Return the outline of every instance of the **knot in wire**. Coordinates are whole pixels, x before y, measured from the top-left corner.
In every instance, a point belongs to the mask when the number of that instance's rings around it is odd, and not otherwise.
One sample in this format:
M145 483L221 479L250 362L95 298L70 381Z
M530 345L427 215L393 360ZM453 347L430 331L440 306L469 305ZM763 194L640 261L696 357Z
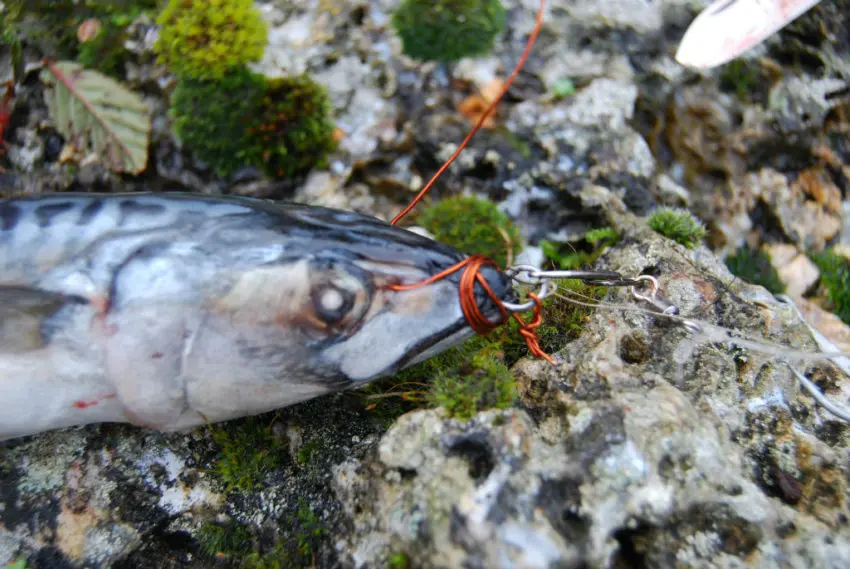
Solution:
M424 280L408 285L389 285L389 289L399 291L415 289L441 280L458 271L463 270L459 283L459 301L465 318L472 329L480 335L484 335L507 322L510 316L514 317L530 351L534 356L545 359L554 365L554 360L544 352L540 346L536 329L542 322L540 298L532 293L528 294L534 303L532 318L527 322L521 319L515 312L510 314L504 303L494 292L481 273L483 266L492 266L498 270L502 270L495 262L483 255L473 255ZM474 286L478 283L501 313L501 318L496 322L491 321L483 312L476 299Z
M532 318L527 322L522 320L517 313L513 313L512 315L518 323L520 329L520 333L524 338L531 354L536 357L544 359L551 364L555 363L553 359L543 351L539 344L539 338L536 328L542 324L541 306L541 301L537 295L533 293L527 294L534 302Z

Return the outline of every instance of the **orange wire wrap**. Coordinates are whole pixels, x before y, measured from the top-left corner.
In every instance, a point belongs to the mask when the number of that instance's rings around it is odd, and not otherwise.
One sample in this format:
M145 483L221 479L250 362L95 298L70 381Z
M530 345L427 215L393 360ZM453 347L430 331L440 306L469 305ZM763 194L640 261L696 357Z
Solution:
M415 289L436 282L461 269L466 268L461 276L459 284L461 308L468 322L475 332L482 335L488 333L505 322L509 317L507 310L480 273L481 266L489 265L499 269L497 264L483 255L473 255L441 272L426 279L410 285L393 285L386 287L391 290L400 291ZM502 312L502 319L496 323L489 321L480 309L475 299L474 286L477 281Z
M482 255L473 255L441 272L417 283L410 285L390 285L389 289L399 291L410 290L438 281L459 270L464 269L459 285L459 295L462 311L471 328L478 334L486 334L509 320L509 314L503 303L495 294L480 272L482 267L489 265L501 270L495 262ZM506 81L498 96L488 107L476 124L449 159L445 162L407 207L392 219L390 225L395 225L419 203L439 178L461 153L492 113L518 75L528 58L542 25L545 0L541 0L535 22L522 55L513 71ZM532 354L554 365L554 360L544 352L540 346L536 329L542 322L540 299L534 293L528 295L535 303L532 317L528 322L524 321L515 313L511 314L519 324L520 330ZM501 311L502 319L496 323L490 322L481 311L475 299L474 285L477 281Z

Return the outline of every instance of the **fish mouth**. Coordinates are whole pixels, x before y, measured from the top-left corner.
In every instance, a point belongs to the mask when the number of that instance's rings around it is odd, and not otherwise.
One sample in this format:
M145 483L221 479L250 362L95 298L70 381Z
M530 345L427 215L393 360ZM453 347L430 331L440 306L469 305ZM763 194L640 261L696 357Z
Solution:
M460 319L453 326L444 330L440 333L425 339L414 345L407 355L400 359L386 375L392 374L438 355L472 337L476 333L469 326L465 319Z
M411 347L407 354L398 361L388 373L394 373L435 356L449 349L474 336L475 332L464 315L449 326L437 333L430 335ZM486 265L479 269L479 272L497 299L502 303L517 303L517 295L513 288L511 278L494 266ZM476 283L474 289L476 304L484 317L495 327L504 323L502 310L480 284Z

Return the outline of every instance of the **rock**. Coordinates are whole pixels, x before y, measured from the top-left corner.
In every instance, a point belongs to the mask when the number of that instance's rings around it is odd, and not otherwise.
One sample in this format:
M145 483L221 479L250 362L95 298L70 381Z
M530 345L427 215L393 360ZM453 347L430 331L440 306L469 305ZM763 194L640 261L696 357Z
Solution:
M824 204L810 199L800 178L790 185L786 176L771 169L764 169L756 174L750 174L743 178L742 185L749 187L741 191L757 196L770 210L778 221L782 230L786 237L803 249L822 250L827 242L837 236L841 228L841 215L835 206L836 198L829 196ZM833 187L823 190L829 195L838 190Z
M785 293L796 300L801 297L818 281L820 273L817 267L806 255L799 253L797 248L792 245L784 244L766 245L766 250L770 256L772 265L776 269L781 281L786 285Z
M335 469L335 489L353 522L353 532L344 539L354 567L374 566L391 555L404 554L413 566L428 568L449 566L530 568L634 566L638 555L649 566L667 566L672 561L688 566L781 567L798 563L839 569L850 552L850 539L840 520L847 515L844 453L848 428L816 409L809 398L800 395L788 370L772 363L770 356L712 337L695 337L674 323L640 312L598 311L578 340L557 354L558 366L526 359L515 368L526 411L484 412L467 422L450 421L439 411L417 411L401 417L367 456L346 461ZM610 221L624 236L625 244L606 252L604 265L633 275L648 266L658 267L662 294L679 306L684 317L736 329L750 338L768 334L771 341L810 350L816 345L794 310L750 285L733 281L723 265L706 252L685 252L639 227L608 191ZM808 489L822 483L835 485L826 504ZM646 345L647 350L630 350L626 361L625 343ZM843 434L826 437L827 423ZM843 387L838 400L850 394ZM627 298L618 292L610 300Z
M777 126L787 132L798 132L808 127L823 125L827 114L832 107L832 103L826 98L827 94L843 87L847 84L839 78L833 78L815 79L811 77L801 77L791 76L779 82L771 92L771 109L779 118Z
M803 298L794 298L795 302L800 310L801 313L809 324L837 346L839 350L846 352L850 352L850 327L846 324L837 316L823 309L813 302Z
M33 129L25 128L16 129L15 136L15 144L11 145L8 152L9 159L15 168L23 172L32 172L40 163L44 156L45 146L43 139Z
M608 79L597 79L577 94L567 110L566 119L583 126L597 126L614 130L622 128L631 117L637 96L637 89L633 83Z

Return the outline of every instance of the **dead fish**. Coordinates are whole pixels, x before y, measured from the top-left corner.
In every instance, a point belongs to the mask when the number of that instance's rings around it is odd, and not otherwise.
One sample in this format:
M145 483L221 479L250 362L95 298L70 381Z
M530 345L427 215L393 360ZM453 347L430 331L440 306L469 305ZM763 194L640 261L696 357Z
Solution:
M467 255L445 245L367 216L325 208L231 197L168 194L58 194L0 200L0 440L97 422L125 422L162 431L173 431L270 411L331 392L357 387L437 354L473 335L459 304L458 273L429 285L406 291L389 290L387 286L417 283L457 263ZM488 267L481 272L500 299L513 302L514 294L505 273ZM483 291L477 291L478 306L489 319L498 320L499 309Z
M682 65L696 69L705 70L724 64L736 58L774 34L820 2L820 0L716 0L702 12L694 20L684 35L676 54L676 60Z

